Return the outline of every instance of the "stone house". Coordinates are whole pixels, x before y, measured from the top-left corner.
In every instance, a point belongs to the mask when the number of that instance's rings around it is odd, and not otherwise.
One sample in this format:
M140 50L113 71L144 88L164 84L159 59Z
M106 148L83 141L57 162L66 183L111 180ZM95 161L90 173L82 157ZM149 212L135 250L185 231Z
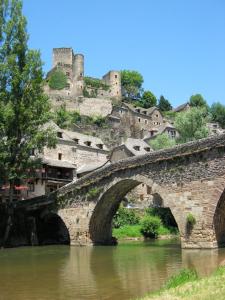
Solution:
M15 192L15 199L26 199L38 196L40 196L53 191L74 180L77 178L76 171L80 168L88 167L92 164L102 165L107 162L109 151L100 138L82 134L62 129L53 122L49 122L46 126L51 128L57 133L57 143L55 148L50 149L45 147L42 154L35 153L35 149L33 155L41 158L42 166L38 169L36 169L35 174L32 174L30 178L22 183ZM8 190L6 189L0 189L0 197L7 199Z
M151 152L152 150L149 144L147 144L144 140L138 139L128 138L125 143L121 145L114 148L111 152L109 159L112 162L116 162L116 161L140 155L143 155ZM144 184L141 184L135 188L130 192L127 194L126 198L133 202L140 207L141 207L147 202L149 203L152 199L151 192L151 188Z
M183 112L189 110L190 108L189 102L187 102L177 107L172 110L174 112Z
M167 120L166 122L162 124L162 125L157 128L158 127L154 127L148 132L147 132L144 138L144 141L148 143L151 140L157 137L158 135L166 133L169 137L169 138L174 139L180 136L179 135L179 134L175 127L170 123Z
M209 135L213 135L217 134L216 135L224 133L225 131L219 124L220 123L213 122L215 123L208 123L206 124L209 132Z
M161 113L158 109L157 107L153 107L146 109L140 107L134 106L128 103L124 103L120 106L114 106L112 113L112 115L120 118L121 122L121 127L126 128L127 136L132 136L130 137L142 139L146 134L146 132L150 132L155 126L156 128L162 125L164 121L163 117Z

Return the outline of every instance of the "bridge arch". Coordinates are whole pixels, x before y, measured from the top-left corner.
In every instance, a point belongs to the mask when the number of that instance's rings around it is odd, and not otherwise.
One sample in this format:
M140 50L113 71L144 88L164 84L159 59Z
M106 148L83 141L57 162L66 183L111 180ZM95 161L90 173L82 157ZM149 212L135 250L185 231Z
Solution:
M138 175L130 178L122 178L115 180L108 186L104 190L99 197L90 219L89 227L90 238L94 245L103 244L115 244L116 240L112 236L112 222L113 218L119 207L121 202L124 198L128 192L129 192L137 186L143 183L150 187L153 192L153 195L155 199L161 203L160 207L166 207L170 208L172 214L177 224L178 224L176 217L173 212L173 207L170 207L169 203L162 198L166 193L162 196L157 192L158 186L150 179L142 175Z
M217 205L215 211L213 222L216 238L216 240L218 244L218 246L225 246L225 188L221 195Z

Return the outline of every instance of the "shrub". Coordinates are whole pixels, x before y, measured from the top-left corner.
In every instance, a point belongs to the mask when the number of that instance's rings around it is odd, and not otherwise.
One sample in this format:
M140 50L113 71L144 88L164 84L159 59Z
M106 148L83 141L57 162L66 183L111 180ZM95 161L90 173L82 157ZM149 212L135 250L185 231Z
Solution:
M119 228L114 228L113 231L113 236L120 239L121 238L133 237L132 238L142 237L142 235L140 231L140 225L126 225Z
M50 76L49 83L49 87L52 89L60 90L66 87L67 83L67 78L63 71L59 69L56 69Z
M161 221L159 217L155 216L145 216L141 221L141 233L145 236L143 237L157 238L159 233L159 229L161 225Z
M137 216L133 210L121 207L122 208L119 208L113 219L113 226L114 228L118 228L127 225L134 225L138 224L140 220L139 216Z
M189 212L186 218L187 225L191 226L192 227L196 224L196 220L194 216L190 213Z
M171 212L170 208L158 207L154 207L152 208L147 208L146 211L147 214L153 216L158 216L161 220L163 225L167 227L177 227L177 224L175 219L174 218L173 214Z

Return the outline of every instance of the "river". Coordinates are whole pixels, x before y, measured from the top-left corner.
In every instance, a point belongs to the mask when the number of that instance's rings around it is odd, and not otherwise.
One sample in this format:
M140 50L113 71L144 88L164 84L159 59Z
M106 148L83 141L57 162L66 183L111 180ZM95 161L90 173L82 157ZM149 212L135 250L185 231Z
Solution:
M81 300L85 299L96 300L117 300L134 299L161 287L167 278L176 273L183 268L196 268L201 277L210 274L218 266L221 261L225 259L225 249L211 250L181 250L179 242L175 241L157 241L149 242L124 242L116 246L80 247L59 246L27 247L0 250L0 300L76 300Z

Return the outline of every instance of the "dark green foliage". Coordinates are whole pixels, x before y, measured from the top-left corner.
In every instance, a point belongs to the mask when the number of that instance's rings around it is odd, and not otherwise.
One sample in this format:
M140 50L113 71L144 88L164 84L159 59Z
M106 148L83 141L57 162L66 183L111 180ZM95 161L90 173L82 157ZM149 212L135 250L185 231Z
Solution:
M140 103L141 101L141 106L146 109L151 107L156 106L157 102L157 100L154 94L150 91L146 91L143 93Z
M222 128L225 128L225 106L218 102L214 103L213 103L210 110L212 118L212 119L214 122L218 122Z
M67 78L63 71L61 69L57 69L51 73L49 80L49 87L56 90L60 90L65 88L67 84Z
M123 89L125 93L128 98L134 98L139 96L143 82L144 81L142 76L139 72L130 70L122 70L121 73L121 84Z
M207 107L207 103L206 101L201 94L194 94L196 95L192 95L190 98L189 102L190 106L195 107L199 107L204 108L204 107L206 108Z
M10 183L10 202L12 199L12 189L15 183L26 176L28 167L30 170L38 163L38 159L31 159L30 156L32 149L36 149L40 153L45 145L49 147L54 146L56 142L56 138L51 129L44 129L43 125L50 120L50 105L48 99L44 94L43 89L43 80L42 63L39 52L34 50L29 50L27 45L28 39L28 35L26 29L26 20L22 13L22 1L18 0L9 1L1 1L0 14L4 11L4 18L0 22L0 122L0 178Z
M144 217L143 218L140 223L141 225L141 232L144 236L145 237L153 238L157 238L159 233L159 229L161 225L161 221L159 217L155 216L152 216L148 215Z
M172 110L172 107L170 103L167 99L163 98L165 97L161 95L159 100L158 107L160 111L168 111Z
M67 111L66 108L65 104L62 104L56 111L54 117L54 119L56 123L59 127L64 129L67 128L71 128L73 124L76 124L80 122L81 121L81 117L78 111L71 112Z
M189 282L194 281L199 278L198 277L196 270L182 269L179 274L172 276L166 283L163 288L163 289L167 289L174 288L181 285L186 283Z
M102 89L106 91L109 90L110 87L99 79L94 78L90 77L84 77L84 81L86 86L96 89Z
M177 224L174 218L174 217L171 212L170 208L152 207L154 208L150 208L146 209L146 213L149 215L154 216L158 216L161 220L163 225L167 227L177 227Z
M115 215L113 219L113 227L116 228L123 227L121 226L128 225L134 225L138 224L140 220L139 216L137 216L133 210L127 208L121 207L120 207Z

